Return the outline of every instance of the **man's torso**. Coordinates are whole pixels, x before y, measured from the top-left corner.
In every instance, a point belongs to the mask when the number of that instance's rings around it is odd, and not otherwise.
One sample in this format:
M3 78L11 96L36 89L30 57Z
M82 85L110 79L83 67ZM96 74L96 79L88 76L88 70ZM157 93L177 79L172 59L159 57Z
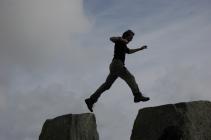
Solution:
M127 45L119 41L118 40L115 44L114 49L114 57L112 58L117 59L118 59L122 61L124 64L125 60L125 57L126 53L129 53L129 49L128 49Z

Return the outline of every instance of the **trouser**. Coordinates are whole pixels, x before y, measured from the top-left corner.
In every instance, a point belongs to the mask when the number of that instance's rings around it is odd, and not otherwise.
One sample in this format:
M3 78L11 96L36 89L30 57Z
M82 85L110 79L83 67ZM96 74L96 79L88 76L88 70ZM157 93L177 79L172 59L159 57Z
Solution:
M90 98L93 102L97 102L98 99L102 93L110 88L114 82L118 77L122 78L128 85L132 91L133 95L136 96L140 95L142 93L139 90L139 88L135 80L135 78L124 65L122 61L117 59L113 59L109 67L110 71L109 75L107 77L105 82L90 96Z

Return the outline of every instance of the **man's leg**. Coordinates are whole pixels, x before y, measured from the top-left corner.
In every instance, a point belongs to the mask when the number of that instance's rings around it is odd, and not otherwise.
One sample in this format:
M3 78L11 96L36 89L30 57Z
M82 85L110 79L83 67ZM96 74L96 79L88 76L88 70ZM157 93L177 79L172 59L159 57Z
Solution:
M101 94L106 90L107 90L111 87L113 83L117 78L118 76L110 72L110 73L107 77L105 82L94 92L96 93L93 93L90 97L90 98L85 99L85 101L89 110L92 112L93 112L93 104L96 103Z
M135 77L128 71L126 67L122 67L121 71L118 73L118 76L124 80L128 85L132 91L133 95L135 96L140 93L139 87L138 86L135 80Z
M131 89L134 96L134 102L144 101L148 101L149 99L148 97L144 97L140 91L137 83L136 82L135 78L129 71L126 67L123 67L119 73L118 72L118 76L122 78L127 83Z
M90 99L95 102L97 102L98 98L100 97L103 92L109 89L110 89L110 88L114 82L117 78L118 76L114 74L110 73L107 77L105 82L90 96Z

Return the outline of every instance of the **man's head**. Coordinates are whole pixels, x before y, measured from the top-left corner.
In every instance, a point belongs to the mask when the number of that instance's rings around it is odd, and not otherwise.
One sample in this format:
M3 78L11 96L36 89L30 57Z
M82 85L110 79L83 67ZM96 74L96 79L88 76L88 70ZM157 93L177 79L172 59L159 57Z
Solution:
M128 30L124 32L122 36L122 38L127 40L129 42L134 38L132 37L136 34L131 30Z

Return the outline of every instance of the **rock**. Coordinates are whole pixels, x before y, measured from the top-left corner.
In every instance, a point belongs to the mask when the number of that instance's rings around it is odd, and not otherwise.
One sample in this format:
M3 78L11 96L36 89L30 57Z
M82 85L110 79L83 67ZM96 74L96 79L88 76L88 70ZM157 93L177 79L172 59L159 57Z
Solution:
M193 101L195 102L182 103L163 105L162 106L145 108L140 110L134 123L133 129L132 131L131 140L211 140L211 102L207 101Z
M46 120L46 121L43 126L41 133L39 137L39 140L99 140L99 138L96 126L96 120L94 115L90 113L87 113L83 114L70 114L57 117L53 119Z

